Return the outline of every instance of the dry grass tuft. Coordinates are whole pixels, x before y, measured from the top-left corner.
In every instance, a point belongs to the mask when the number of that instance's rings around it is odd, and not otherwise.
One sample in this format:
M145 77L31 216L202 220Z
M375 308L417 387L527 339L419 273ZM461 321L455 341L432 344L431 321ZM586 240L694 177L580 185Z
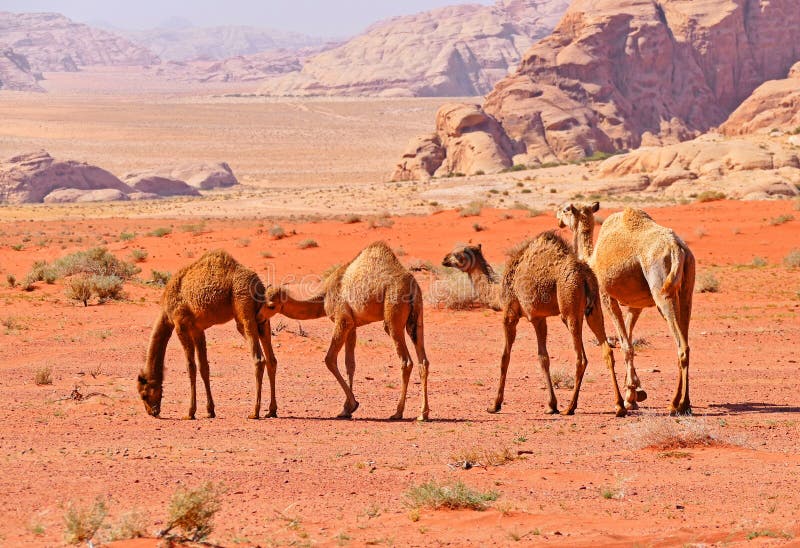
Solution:
M629 425L624 435L624 439L628 442L633 449L655 449L661 451L667 451L699 447L724 446L740 446L745 445L743 440L723 432L705 420L696 418L650 417Z
M48 366L45 366L38 369L35 373L34 380L36 385L41 386L48 385L52 385L52 367Z
M176 528L184 532L179 538L195 542L201 541L207 538L213 530L213 517L221 509L221 497L224 493L222 487L209 482L194 489L179 488L171 499L169 509L169 516L166 528L160 532L159 536L164 537Z
M701 293L715 293L719 292L720 282L712 272L703 272L697 279L695 291Z
M564 369L550 371L551 380L554 388L559 389L563 388L566 389L574 389L575 383L575 376Z
M147 526L149 520L147 515L143 510L135 509L124 513L120 517L118 523L113 527L109 533L110 540L115 541L146 537L148 535Z
M408 504L414 508L426 507L433 509L445 508L450 509L469 509L481 511L487 509L487 503L496 500L500 495L494 491L488 491L484 492L473 490L460 481L446 484L440 484L434 480L410 487L406 494Z
M84 508L80 507L76 507L73 503L69 503L64 519L65 523L65 539L68 544L74 544L89 543L103 523L107 515L107 507L105 502L102 498L98 497L92 506Z
M479 216L481 213L482 209L485 203L481 201L471 201L468 205L460 207L458 210L460 217Z
M800 268L800 249L793 249L783 260L785 266L789 268Z

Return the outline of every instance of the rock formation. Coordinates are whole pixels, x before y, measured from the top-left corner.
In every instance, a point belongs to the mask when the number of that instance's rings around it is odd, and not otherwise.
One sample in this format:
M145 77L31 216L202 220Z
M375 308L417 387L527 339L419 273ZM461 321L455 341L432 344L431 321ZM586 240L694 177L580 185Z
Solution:
M650 0L574 0L551 36L539 41L527 51L516 73L500 81L485 102L482 109L499 123L506 138L514 144L514 163L534 164L554 160L574 160L602 152L687 140L719 124L764 81L784 77L793 63L800 59L800 11L796 0L663 0L657 3ZM461 160L449 162L451 171L469 172L465 167L472 161L463 155ZM508 162L496 161L492 171L500 171Z
M195 189L206 190L237 185L238 181L229 165L225 162L213 163L186 164L171 168L164 168L134 172L128 174L123 178L134 187L131 181L141 180L154 177L176 180L185 184Z
M125 182L136 191L142 193L155 194L161 196L199 196L200 194L198 190L190 186L185 182L180 180L156 175L136 175L125 178Z
M158 57L144 48L136 45L123 37L73 21L59 14L51 13L20 13L0 12L0 41L12 47L16 52L26 56L34 72L48 72L77 71L80 66L93 65L144 66L159 63Z
M0 44L0 89L4 89L20 91L34 91L41 92L45 90L37 83L41 76L33 72L27 59L24 55L17 53L10 47Z
M408 16L392 18L374 25L362 34L307 61L302 70L265 83L261 92L274 95L372 95L395 96L468 96L485 94L518 63L524 51L537 39L549 33L567 6L568 0L498 0L494 6L481 6L473 4L452 6Z
M785 79L767 81L756 89L728 118L725 123L720 126L720 132L727 135L741 135L776 129L793 132L797 131L800 126L800 61L794 65Z

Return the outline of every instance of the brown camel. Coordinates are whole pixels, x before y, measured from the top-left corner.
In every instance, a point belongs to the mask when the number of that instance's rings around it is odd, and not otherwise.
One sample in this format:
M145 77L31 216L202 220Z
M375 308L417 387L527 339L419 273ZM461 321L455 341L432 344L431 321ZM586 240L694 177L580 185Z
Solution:
M383 321L385 330L392 338L401 361L402 373L401 393L396 412L390 418L394 420L402 419L406 400L408 382L413 368L413 362L406 344L404 330L408 333L415 347L419 363L419 373L422 385L422 405L419 420L427 420L429 416L427 381L429 364L424 347L423 302L421 290L413 275L402 265L388 245L381 241L370 244L350 262L337 268L324 282L324 288L318 295L306 300L294 299L283 286L268 288L265 307L272 314L279 313L294 319L310 319L328 316L335 326L325 363L344 391L347 398L339 418L350 418L359 405L352 391L355 364L356 328L377 321ZM345 346L345 364L349 382L345 382L338 369L337 357L343 345Z
M675 395L669 407L670 414L691 414L689 390L689 354L688 335L695 278L695 260L687 245L672 230L659 225L644 211L630 208L609 216L601 226L596 247L593 248L594 213L599 209L599 202L590 205L568 204L558 209L557 216L561 227L568 226L573 231L575 248L582 259L587 260L597 277L600 287L603 305L610 314L619 336L625 356L626 368L626 407L633 409L647 397L634 368L633 330L643 308L656 306L667 322L678 347L679 369L678 383ZM620 305L627 307L624 315Z
M215 413L209 378L209 368L204 331L209 327L235 319L237 329L247 340L255 363L256 393L254 412L248 418L259 419L263 373L266 366L270 383L271 400L267 417L277 417L275 379L277 364L272 348L269 320L263 307L265 287L255 273L240 264L224 250L207 252L195 262L179 270L167 283L161 299L162 312L153 326L145 368L138 376L138 390L148 413L155 417L159 416L162 397L165 352L173 330L177 333L186 355L191 394L189 410L185 419L194 419L196 410L196 355L206 392L208 417L215 418Z
M549 355L546 347L547 331L546 317L559 316L570 331L576 358L575 386L571 401L562 414L570 415L575 412L580 388L587 364L582 338L583 317L586 316L588 324L601 344L604 358L611 374L616 401L615 410L617 416L624 416L626 412L615 376L613 354L607 342L601 309L596 302L598 296L597 281L588 266L577 258L566 242L552 232L544 232L525 244L509 259L501 284L498 284L492 269L483 256L481 246L459 246L444 258L442 265L456 268L468 274L480 299L495 310L502 310L504 314L505 348L502 356L499 386L494 406L487 410L491 413L499 412L503 402L507 370L519 320L523 316L533 324L537 337L539 362L550 395L545 413L552 414L557 412L557 403L549 371Z

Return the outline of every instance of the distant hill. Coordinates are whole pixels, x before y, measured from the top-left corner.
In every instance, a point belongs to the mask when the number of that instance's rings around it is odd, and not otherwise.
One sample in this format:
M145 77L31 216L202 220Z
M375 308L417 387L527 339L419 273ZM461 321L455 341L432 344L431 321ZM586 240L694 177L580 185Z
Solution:
M75 22L62 15L54 13L22 13L0 12L0 43L6 44L18 54L25 56L33 72L42 72L77 71L81 66L98 65L131 66L148 66L159 62L158 57L147 49L133 43L127 39L109 32L80 23Z
M38 84L39 75L33 72L27 59L24 55L17 53L11 48L0 43L0 89L4 89L20 91L44 91L42 87Z
M114 29L114 32L153 52L166 61L211 60L220 60L238 56L260 53L269 50L284 49L291 50L319 46L325 43L323 39L296 33L245 26L194 27L184 20L173 18L157 28L139 31Z
M412 15L392 18L373 25L362 34L336 47L307 60L301 70L266 82L262 89L263 93L275 95L372 95L395 96L457 96L480 95L490 92L495 83L517 66L525 51L537 40L550 34L569 4L569 0L497 0L494 6L471 4L456 5Z

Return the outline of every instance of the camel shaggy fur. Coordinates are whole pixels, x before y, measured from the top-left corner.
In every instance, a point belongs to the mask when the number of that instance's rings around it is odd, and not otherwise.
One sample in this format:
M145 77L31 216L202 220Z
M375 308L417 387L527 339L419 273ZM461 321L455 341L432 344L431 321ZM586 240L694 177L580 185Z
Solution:
M600 208L598 202L588 205L568 204L558 209L557 216L561 227L568 226L573 232L575 248L581 258L588 261L598 279L603 305L610 314L618 333L625 354L626 370L626 407L633 408L647 397L634 368L633 330L643 308L655 306L667 322L678 349L679 374L676 392L669 407L670 414L691 414L689 387L689 353L688 336L695 276L695 259L688 247L671 229L658 225L645 211L629 208L609 216L602 224L597 243L593 248L594 213ZM621 306L627 307L624 315Z
M601 309L597 304L598 293L597 282L589 267L577 258L566 242L552 232L545 232L525 244L508 260L502 283L498 283L491 267L483 256L481 246L458 246L444 258L442 265L456 268L468 274L475 290L481 300L495 310L502 310L505 336L505 346L501 361L500 381L494 405L487 410L491 413L499 412L502 406L507 371L519 321L522 316L533 324L537 337L539 363L549 392L546 414L557 413L557 404L549 369L549 355L546 347L547 333L546 318L558 315L570 331L576 358L575 386L571 401L562 414L569 415L575 412L580 388L587 365L587 359L582 339L582 328L584 315L589 326L601 344L604 358L611 375L615 397L615 411L617 416L624 416L626 412L615 375L613 354L607 342Z
M424 346L423 302L421 290L413 275L402 265L388 245L379 241L367 246L350 262L339 267L325 279L323 291L308 300L294 299L284 287L272 287L268 290L265 307L270 315L278 313L294 319L309 319L327 316L335 325L325 363L345 393L346 399L339 418L350 418L359 405L352 391L355 366L356 331L358 327L383 320L385 332L393 339L397 353L401 360L402 374L401 394L396 411L390 418L397 421L403 417L409 379L413 368L413 362L406 343L404 331L408 333L416 349L422 386L422 405L418 420L427 420L429 416L427 382L429 365ZM340 375L337 360L341 347L345 345L345 362L348 382Z
M267 417L277 417L277 406L275 392L275 379L277 364L272 348L269 320L263 307L265 287L255 273L240 264L224 250L207 252L195 262L179 270L167 283L161 299L162 312L153 326L145 367L138 376L137 387L148 414L157 417L160 413L166 348L172 332L176 332L185 352L191 391L190 404L186 419L194 419L196 410L196 365L199 361L200 373L206 392L208 417L215 418L215 409L210 387L209 368L204 331L209 327L235 319L237 329L247 340L255 366L256 388L254 411L248 418L259 419L263 374L266 366L270 383L270 403Z

